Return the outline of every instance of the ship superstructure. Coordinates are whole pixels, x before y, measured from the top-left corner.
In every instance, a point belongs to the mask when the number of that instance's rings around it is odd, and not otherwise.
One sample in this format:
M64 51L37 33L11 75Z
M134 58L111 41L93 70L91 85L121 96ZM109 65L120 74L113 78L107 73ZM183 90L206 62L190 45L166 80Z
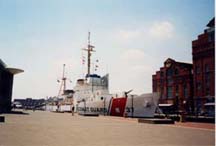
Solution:
M84 100L87 101L96 101L101 100L102 97L109 95L109 89L108 84L109 76L108 74L102 77L96 74L90 74L92 75L87 75L86 79L78 79L75 87L74 88L75 93L74 98L78 101Z
M87 51L87 73L84 79L78 79L75 86L73 90L75 91L74 98L75 111L76 109L77 111L78 104L89 102L100 102L108 98L111 98L111 94L109 92L109 75L107 74L101 77L100 75L95 74L91 74L91 60L92 52L94 52L96 51L92 49L95 48L90 42L90 31L88 34L88 43L87 48L82 49L85 51Z

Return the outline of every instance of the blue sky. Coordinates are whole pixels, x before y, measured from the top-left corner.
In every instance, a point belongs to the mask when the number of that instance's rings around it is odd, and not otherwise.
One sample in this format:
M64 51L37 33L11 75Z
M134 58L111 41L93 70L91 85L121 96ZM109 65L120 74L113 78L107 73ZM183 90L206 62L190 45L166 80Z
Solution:
M191 41L197 38L197 35L203 32L205 26L214 15L214 0L208 0L125 0L34 0L0 0L0 58L10 67L17 67L25 70L25 72L15 76L13 94L13 98L28 98L26 97L38 98L57 95L59 86L56 80L60 78L62 73L62 64L66 64L67 75L73 82L68 84L68 88L73 88L77 78L81 78L84 71L85 71L81 64L82 53L81 48L86 47L88 31L91 31L92 44L96 46L96 52L93 56L93 61L99 58L99 70L96 72L100 74L110 73L110 92L117 92L134 89L134 93L152 92L152 74L162 66L164 61L169 57L181 62L192 62L191 49Z

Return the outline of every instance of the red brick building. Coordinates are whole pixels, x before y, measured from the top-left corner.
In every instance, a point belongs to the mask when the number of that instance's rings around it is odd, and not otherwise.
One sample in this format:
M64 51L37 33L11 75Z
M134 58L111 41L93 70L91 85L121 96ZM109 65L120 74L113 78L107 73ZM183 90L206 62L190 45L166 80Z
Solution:
M194 92L195 108L196 112L200 114L201 113L206 112L204 107L206 103L214 103L215 91L215 39L214 35L215 31L215 24L214 17L207 25L207 29L204 30L204 33L200 34L196 40L192 41L192 46L193 66L194 74L193 79L194 77L194 84L193 82L194 88Z
M186 111L189 113L193 112L193 74L192 70L193 68L192 64L188 63L178 62L172 59L168 58L164 63L164 66L160 68L160 71L157 71L155 75L152 76L153 82L153 92L159 92L160 94L160 99L159 103L162 104L167 104L175 106L172 108L176 111Z

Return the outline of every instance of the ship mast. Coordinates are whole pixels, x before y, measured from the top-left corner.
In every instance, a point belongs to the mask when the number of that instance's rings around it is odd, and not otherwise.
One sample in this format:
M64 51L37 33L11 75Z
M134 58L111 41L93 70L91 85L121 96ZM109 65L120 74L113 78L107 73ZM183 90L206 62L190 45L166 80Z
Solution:
M63 94L66 89L66 82L67 78L65 76L65 64L63 64L63 73L61 81L60 90L59 88L58 96L62 95L61 94L61 91L63 91Z
M88 62L87 63L87 75L91 75L90 74L91 69L90 71L91 65L91 55L92 53L90 52L94 52L96 51L92 49L95 48L92 44L91 46L90 39L90 32L88 32L88 44L87 48L83 49L83 50L87 51Z

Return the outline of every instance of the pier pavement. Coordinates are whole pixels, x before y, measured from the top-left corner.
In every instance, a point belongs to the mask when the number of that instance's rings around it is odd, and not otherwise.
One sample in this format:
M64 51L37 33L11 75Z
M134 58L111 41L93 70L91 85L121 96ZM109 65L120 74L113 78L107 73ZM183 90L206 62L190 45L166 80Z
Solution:
M70 113L55 113L44 111L24 111L28 114L4 114L5 118L5 123L0 123L0 146L210 146L215 145L215 133L214 124L200 124L201 127L194 123L184 123L182 124L178 123L174 125L158 125L138 123L136 119L113 117L104 116L94 117L85 117L76 115L72 117Z

